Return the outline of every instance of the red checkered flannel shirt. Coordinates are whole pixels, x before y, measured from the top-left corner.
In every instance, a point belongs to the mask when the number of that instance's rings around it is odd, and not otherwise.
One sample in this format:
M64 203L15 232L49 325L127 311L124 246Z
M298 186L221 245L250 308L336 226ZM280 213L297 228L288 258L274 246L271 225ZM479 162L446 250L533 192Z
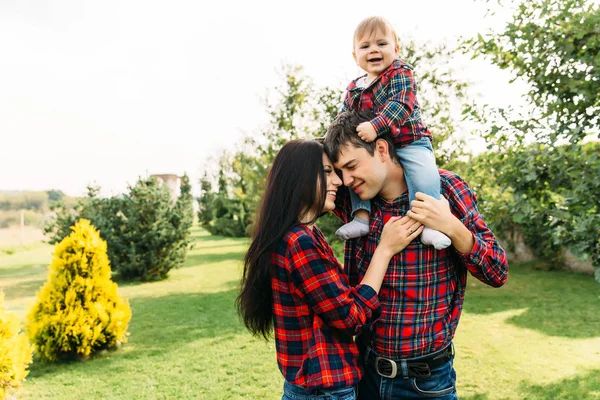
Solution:
M414 141L426 137L431 138L431 134L423 120L417 98L417 85L412 72L412 67L401 60L397 59L366 88L360 88L356 84L364 75L351 82L347 88L343 105L342 112L347 110L362 111L374 111L377 115L371 122L379 136L385 133L390 134L396 147L400 148L408 145Z
M374 289L366 285L349 286L348 279L320 230L314 225L312 230L305 225L301 224L292 229L281 241L272 256L273 274L272 278L274 329L278 365L285 379L291 383L312 389L323 388L341 388L356 385L362 376L362 369L358 361L358 350L353 337L363 329L368 329L373 320L379 316L379 300Z
M448 199L452 213L467 227L474 237L474 246L469 254L458 253L452 246L438 251L432 246L424 246L419 238L414 240L402 252L395 255L392 259L380 290L381 316L373 325L370 341L372 348L382 356L393 359L418 357L443 349L453 339L462 309L467 279L467 271L477 279L490 286L497 287L504 285L508 275L508 266L504 251L478 211L474 194L463 179L451 172L440 169L442 195ZM364 237L346 242L344 268L349 276L352 285L364 276L379 240L384 223L392 216L404 216L410 207L408 193L406 192L390 203L379 196L371 200L370 233ZM351 205L347 187L338 189L335 213L345 222L351 220Z

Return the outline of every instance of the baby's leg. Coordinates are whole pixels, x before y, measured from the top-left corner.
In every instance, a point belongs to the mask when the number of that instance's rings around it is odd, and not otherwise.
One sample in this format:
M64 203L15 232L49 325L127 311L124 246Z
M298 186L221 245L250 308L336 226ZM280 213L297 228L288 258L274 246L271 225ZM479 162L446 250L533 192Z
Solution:
M339 228L335 233L341 240L347 240L357 238L368 234L369 230L370 201L363 201L354 192L350 191L350 195L351 199L353 220Z
M402 164L408 188L410 201L414 200L416 192L421 192L438 199L440 198L440 181L439 172L436 165L430 141L427 137L396 150ZM450 238L443 233L433 229L425 227L421 235L422 244L433 245L436 249L440 250L450 246L451 242Z

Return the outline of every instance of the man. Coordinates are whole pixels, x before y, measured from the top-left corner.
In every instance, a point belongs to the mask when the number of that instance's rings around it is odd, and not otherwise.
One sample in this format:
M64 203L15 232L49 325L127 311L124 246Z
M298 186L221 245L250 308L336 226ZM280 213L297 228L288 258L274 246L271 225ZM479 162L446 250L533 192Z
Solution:
M384 135L369 143L362 141L355 132L358 125L373 118L372 113L351 111L341 114L329 128L324 143L328 155L342 175L343 183L363 200L371 200L370 233L363 237L346 242L344 267L352 284L358 283L367 270L384 224L390 217L406 215L428 227L446 234L451 240L451 246L442 250L423 245L419 240L413 240L406 249L392 258L379 295L383 312L371 331L360 335L358 339L366 370L359 388L359 399L413 399L427 397L456 399L453 346L452 342L461 313L468 272L481 281L493 287L503 286L509 273L504 251L478 211L475 196L467 184L452 172L440 170L442 199L438 200L421 193L416 193L416 198L410 205L403 169L396 156L391 140ZM352 219L348 190L339 190L335 214L347 223Z

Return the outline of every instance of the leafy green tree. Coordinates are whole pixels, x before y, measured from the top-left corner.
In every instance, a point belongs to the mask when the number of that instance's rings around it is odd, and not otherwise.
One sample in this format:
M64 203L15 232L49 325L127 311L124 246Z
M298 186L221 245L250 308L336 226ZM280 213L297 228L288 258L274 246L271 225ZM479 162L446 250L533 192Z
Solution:
M510 69L516 77L522 79L531 86L527 97L536 109L536 113L528 118L532 120L528 128L535 126L536 140L552 144L559 138L566 138L573 142L578 142L593 131L598 132L600 113L600 8L597 2L589 0L530 0L519 3L513 19L502 32L480 35L475 39L467 41L466 45L473 50L475 56L485 56L502 69ZM523 121L510 121L519 126ZM530 128L526 133L532 133Z
M487 140L489 152L481 158L492 170L483 186L494 186L493 193L509 202L500 203L506 218L497 224L523 234L525 241L538 256L552 264L559 265L565 247L589 258L597 270L596 276L600 281L600 238L597 228L599 211L597 175L598 171L597 144L582 145L583 138L597 136L600 111L600 75L598 69L600 62L600 8L596 2L581 0L531 0L519 3L512 21L500 32L492 32L467 41L465 47L473 51L475 57L486 57L501 68L509 69L516 78L523 79L530 87L527 97L530 110L494 109L486 106L470 108L466 113L488 127L481 135Z
M48 200L52 203L54 203L63 200L63 199L65 196L64 192L63 192L59 190L50 190L46 192L48 196Z
M330 123L337 115L341 107L343 88L316 87L309 77L305 76L300 66L286 66L283 70L283 84L275 89L275 96L269 96L265 106L271 119L268 125L257 137L245 139L239 146L224 154L219 163L219 169L213 177L218 181L217 191L211 192L209 175L205 175L201 181L203 189L200 201L202 213L200 218L212 234L240 236L250 232L259 200L263 192L268 167L283 144L292 139L303 137L323 137ZM411 41L406 44L403 51L408 62L416 65L417 74L420 74L420 98L428 123L434 133L438 162L442 166L447 165L449 161L466 153L462 140L456 135L459 122L453 116L452 107L459 107L466 99L467 84L456 78L452 70L439 65L447 65L453 53L444 46L418 45ZM332 234L340 224L335 217L325 216L318 222L330 241L337 241Z

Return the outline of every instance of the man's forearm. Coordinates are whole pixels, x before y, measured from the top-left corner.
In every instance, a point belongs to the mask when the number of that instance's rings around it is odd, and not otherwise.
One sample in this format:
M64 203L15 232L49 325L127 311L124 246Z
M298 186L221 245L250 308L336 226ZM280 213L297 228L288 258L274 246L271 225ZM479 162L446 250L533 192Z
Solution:
M472 232L466 227L462 223L458 218L453 218L452 224L450 226L448 232L445 232L451 240L453 246L457 251L461 253L466 254L470 253L472 249L474 244L474 240Z

